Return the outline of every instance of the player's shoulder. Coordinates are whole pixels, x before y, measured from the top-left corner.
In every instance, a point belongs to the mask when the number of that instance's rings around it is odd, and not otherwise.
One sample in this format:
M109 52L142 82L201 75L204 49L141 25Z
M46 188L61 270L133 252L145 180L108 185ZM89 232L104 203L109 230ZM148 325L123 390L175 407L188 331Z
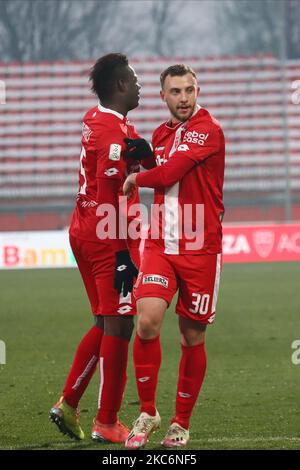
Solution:
M83 122L84 122L91 127L95 127L100 126L105 127L109 127L115 124L115 116L109 113L105 113L100 110L98 105L94 107L90 108L85 114L83 118Z
M188 129L195 129L218 130L222 130L221 126L217 119L206 109L201 107L198 111L190 120L188 124Z
M95 106L86 111L86 112L83 117L83 121L95 120L97 116L98 107L96 106Z
M166 122L163 122L162 124L155 129L152 135L152 143L155 144L155 142L159 141L160 139L164 134L166 130Z
M118 139L122 138L123 135L127 135L126 126L122 119L112 112L103 112L99 106L95 106L87 111L83 119L83 136L88 135L92 144L96 140L103 143L107 141L111 141L112 138Z

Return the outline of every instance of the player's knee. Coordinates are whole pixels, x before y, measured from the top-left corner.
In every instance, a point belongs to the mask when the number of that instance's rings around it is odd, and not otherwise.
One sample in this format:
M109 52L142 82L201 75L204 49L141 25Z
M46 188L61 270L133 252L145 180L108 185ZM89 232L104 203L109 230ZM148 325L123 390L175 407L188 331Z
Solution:
M112 336L116 336L126 340L130 340L133 331L134 325L133 316L129 316L127 317L106 317L105 320L105 328L104 326L105 335Z
M189 331L182 333L181 334L181 343L185 346L189 347L196 346L200 344L205 342L205 331L203 331L189 330Z
M184 317L179 317L179 325L181 336L181 343L185 346L195 346L205 342L205 337L207 325L193 320L182 318Z
M141 314L139 317L137 332L142 339L151 339L159 335L160 329L160 322L159 322L152 317L150 317L146 315Z
M133 317L127 317L127 319L126 326L124 328L123 337L126 339L130 340L133 332L134 326L134 322Z

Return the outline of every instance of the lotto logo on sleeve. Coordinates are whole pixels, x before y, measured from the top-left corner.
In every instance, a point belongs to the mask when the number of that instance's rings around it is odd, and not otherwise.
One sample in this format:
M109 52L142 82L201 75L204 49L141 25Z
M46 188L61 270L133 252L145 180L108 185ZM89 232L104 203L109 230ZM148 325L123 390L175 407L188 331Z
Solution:
M111 177L109 176L114 176L119 173L119 170L116 168L111 168L107 169L104 173L105 175Z
M155 284L160 285L166 288L168 288L168 278L166 278L162 276L154 274L150 274L152 275L147 275L143 276L142 284L144 285L147 284Z
M121 156L121 145L117 144L111 144L110 147L109 155L109 159L115 161L119 161Z
M183 141L183 142L194 143L204 146L207 139L209 135L209 133L205 134L196 132L197 131L187 131L185 135Z

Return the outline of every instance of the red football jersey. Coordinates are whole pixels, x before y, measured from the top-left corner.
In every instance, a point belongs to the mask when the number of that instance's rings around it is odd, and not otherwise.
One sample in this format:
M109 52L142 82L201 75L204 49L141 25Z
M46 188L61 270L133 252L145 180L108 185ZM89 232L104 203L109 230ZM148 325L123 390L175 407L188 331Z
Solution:
M151 220L151 227L146 242L146 246L152 243L159 245L167 254L209 254L222 253L222 227L221 222L224 211L223 200L223 189L225 154L225 147L224 136L220 125L206 109L200 108L188 121L174 125L169 122L163 124L154 132L152 142L158 167L138 175L136 180L138 186L155 188L154 209Z
M87 112L83 119L82 138L82 147L80 157L79 184L76 206L74 211L70 228L70 235L83 240L100 242L95 230L99 221L96 211L99 204L113 204L118 212L118 196L122 194L122 185L127 175L134 171L139 171L139 165L136 161L124 159L123 154L125 148L124 137L135 138L139 137L135 129L124 116L117 112L103 107L100 104ZM126 249L125 240L114 240L115 249ZM130 203L137 202L137 198ZM106 239L105 243L112 241Z

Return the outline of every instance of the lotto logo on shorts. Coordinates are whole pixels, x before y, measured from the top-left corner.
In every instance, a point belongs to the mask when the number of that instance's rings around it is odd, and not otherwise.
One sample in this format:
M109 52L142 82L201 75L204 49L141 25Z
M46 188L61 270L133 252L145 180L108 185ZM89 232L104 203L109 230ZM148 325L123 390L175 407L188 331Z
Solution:
M155 284L160 285L166 288L168 287L168 279L164 277L159 275L152 274L150 275L143 276L143 280L142 283L143 285L148 284Z
M132 307L127 305L121 307L116 311L120 314L123 315L129 313L132 309Z

